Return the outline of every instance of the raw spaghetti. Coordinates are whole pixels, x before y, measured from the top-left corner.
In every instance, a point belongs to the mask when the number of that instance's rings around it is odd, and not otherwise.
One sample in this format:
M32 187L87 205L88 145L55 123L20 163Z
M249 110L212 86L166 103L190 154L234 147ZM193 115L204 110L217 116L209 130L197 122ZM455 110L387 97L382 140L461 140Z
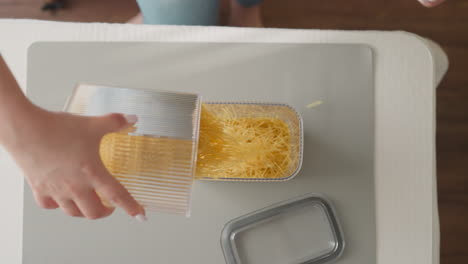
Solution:
M282 119L269 117L238 117L233 107L227 107L221 111L217 111L216 115L208 109L209 105L204 105L202 108L196 177L201 178L223 179L262 178L280 178L285 177L292 164L291 155L291 134L288 126Z

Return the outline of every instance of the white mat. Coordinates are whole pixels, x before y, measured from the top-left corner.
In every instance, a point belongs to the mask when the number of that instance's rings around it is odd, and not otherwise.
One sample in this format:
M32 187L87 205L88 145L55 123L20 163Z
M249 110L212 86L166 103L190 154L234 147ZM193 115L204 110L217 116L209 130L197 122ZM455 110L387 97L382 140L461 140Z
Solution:
M370 45L375 52L376 112L376 185L378 264L427 264L439 262L439 238L435 170L435 88L448 68L447 58L437 45L412 34L401 32L304 30L266 29L254 29L207 27L153 26L108 24L58 23L27 20L0 20L0 52L12 70L22 87L26 87L26 73L27 49L30 44L36 41L171 41L232 42L329 43L362 43ZM19 171L5 152L0 151L0 163L2 182L0 189L0 209L4 215L0 227L0 247L0 263L21 264L22 210L22 190L23 182Z

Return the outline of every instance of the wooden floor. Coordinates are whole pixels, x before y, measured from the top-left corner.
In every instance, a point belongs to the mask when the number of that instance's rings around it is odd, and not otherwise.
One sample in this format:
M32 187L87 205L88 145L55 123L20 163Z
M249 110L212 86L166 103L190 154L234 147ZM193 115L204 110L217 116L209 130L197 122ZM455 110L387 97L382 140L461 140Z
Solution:
M437 92L437 145L439 202L442 238L441 264L461 264L468 263L468 0L447 0L446 4L433 9L425 9L415 0L266 0L263 10L265 23L269 27L296 28L343 29L359 30L363 29L388 30L406 30L432 39L441 44L450 57L450 70ZM137 13L137 6L133 0L70 0L69 8L54 15L40 11L41 0L0 0L0 17L31 18L66 21L83 21L124 22Z

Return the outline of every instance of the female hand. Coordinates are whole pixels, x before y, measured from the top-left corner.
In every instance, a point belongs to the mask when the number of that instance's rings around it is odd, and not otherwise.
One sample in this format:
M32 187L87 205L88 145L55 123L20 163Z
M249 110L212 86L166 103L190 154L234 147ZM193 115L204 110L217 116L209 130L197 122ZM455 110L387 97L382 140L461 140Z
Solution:
M140 221L146 220L144 209L135 201L129 193L107 170L102 163L99 153L100 141L105 134L122 130L134 124L137 120L136 116L126 116L119 114L112 114L100 117L86 117L56 112L50 112L33 105L24 95L4 60L0 54L0 142L11 154L23 171L28 182L32 189L36 201L42 208L53 209L60 207L67 215L95 219L110 215L115 210L103 204L98 194L105 200L116 206L123 208L128 214Z
M444 2L446 0L418 0L421 4L427 7L433 7L438 5Z
M119 114L112 114L100 117L86 117L63 113L48 112L32 105L22 115L21 122L12 125L17 128L5 145L25 174L27 181L31 187L38 205L47 209L54 209L60 207L67 215L95 219L110 215L114 209L104 205L99 196L114 205L123 208L130 215L141 221L145 220L145 213L143 208L137 203L123 186L106 170L99 156L99 147L101 139L105 134L125 129L136 122L136 116L126 116Z

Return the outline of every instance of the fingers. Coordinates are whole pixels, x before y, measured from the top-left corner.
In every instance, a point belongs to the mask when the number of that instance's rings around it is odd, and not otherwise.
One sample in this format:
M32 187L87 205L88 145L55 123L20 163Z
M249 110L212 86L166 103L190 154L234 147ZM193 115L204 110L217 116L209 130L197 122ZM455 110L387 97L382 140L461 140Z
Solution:
M97 219L101 218L106 217L113 213L114 208L104 206L102 202L94 190L88 190L90 191L83 192L81 196L75 198L75 202L78 207L84 216L89 219Z
M135 218L140 221L146 221L145 211L124 187L113 177L106 171L100 174L101 176L97 180L94 187L97 192L106 200L110 202L113 205L121 208L125 210L127 214Z
M59 207L59 206L51 197L47 196L42 196L36 193L34 193L34 196L37 203L41 208L48 209L55 209Z
M433 7L439 5L445 1L446 0L418 0L421 4L427 7Z
M67 215L75 217L85 217L89 219L97 219L106 217L113 213L115 208L111 207L105 206L94 190L90 188L88 189L82 188L78 189L74 188L70 193L59 195L63 197L55 200L49 196L40 194L36 191L34 191L34 196L37 203L41 208L48 209L56 209L60 207Z
M57 201L60 206L61 209L68 215L74 217L82 217L84 216L78 207L73 200L67 199L62 199L64 200Z
M93 123L92 127L95 127L101 134L105 134L113 132L117 132L125 129L135 124L138 120L137 115L127 115L115 113L93 118Z

